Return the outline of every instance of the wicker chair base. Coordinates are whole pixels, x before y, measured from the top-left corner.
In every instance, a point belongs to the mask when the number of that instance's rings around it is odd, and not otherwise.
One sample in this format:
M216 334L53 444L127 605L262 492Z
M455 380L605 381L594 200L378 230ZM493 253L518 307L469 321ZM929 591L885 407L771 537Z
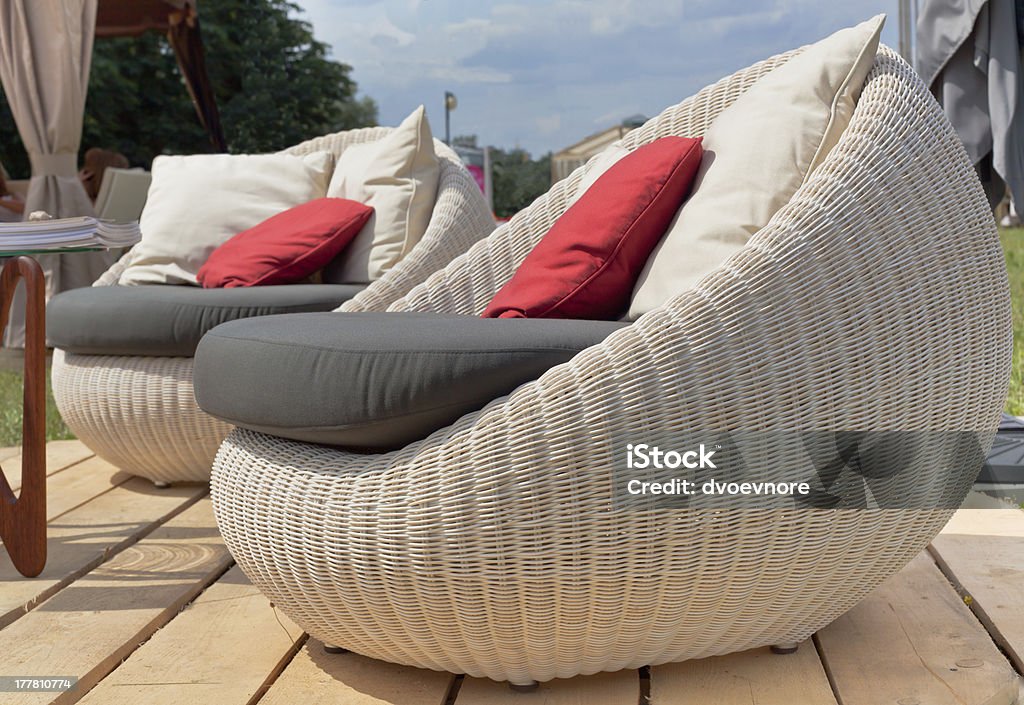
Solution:
M63 419L75 435L96 454L121 469L157 482L209 482L211 464L220 444L232 427L202 412L195 403L192 381L193 358L175 357L102 356L71 354L55 349L52 370L54 396Z
M217 521L232 555L255 585L300 626L319 639L371 657L409 665L523 683L718 655L761 646L802 641L843 613L922 550L947 521L953 510L752 510L656 512L580 512L564 510L580 497L546 497L546 507L512 499L486 507L481 496L498 497L498 487L446 482L444 467L431 464L405 474L393 453L372 464L342 450L297 443L237 428L229 435L216 459L211 486Z

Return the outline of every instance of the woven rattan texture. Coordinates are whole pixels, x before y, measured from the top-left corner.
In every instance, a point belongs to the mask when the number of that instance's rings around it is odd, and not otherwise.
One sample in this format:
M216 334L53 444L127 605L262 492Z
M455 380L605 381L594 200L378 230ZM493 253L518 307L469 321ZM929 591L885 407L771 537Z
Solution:
M192 358L102 356L65 354L54 355L53 386L58 407L70 429L96 454L127 471L161 482L208 480L214 455L230 427L200 411L193 396ZM494 222L478 186L451 148L434 141L441 167L438 197L425 236L399 264L342 307L346 311L380 311L494 230ZM350 145L376 141L389 134L392 128L366 128L315 138L285 151L299 155L323 149L339 155ZM122 271L134 257L131 250L94 284L102 286L116 285Z
M53 357L52 379L59 410L66 424L93 452L121 469L157 482L208 481L212 457L231 426L201 412L195 402L192 381L193 358L177 357L157 358L137 356L68 355L57 349Z
M1011 351L1010 306L1005 268L991 213L965 153L941 111L913 71L888 48L881 48L848 130L827 160L747 247L696 287L502 399L397 452L368 456L233 429L216 458L211 489L219 527L236 561L270 600L315 637L379 659L521 683L707 656L805 638L841 614L922 550L952 514L950 507L914 510L710 510L697 503L677 511L613 511L609 501L616 448L670 428L711 436L739 425L748 430L876 430L919 429L993 431L1006 397ZM392 306L396 310L478 313L558 215L581 180L579 171ZM700 135L711 119L784 55L731 76L670 109L624 139L629 147L669 134ZM947 458L946 492L965 495L978 468L964 457ZM933 469L923 455L908 475Z

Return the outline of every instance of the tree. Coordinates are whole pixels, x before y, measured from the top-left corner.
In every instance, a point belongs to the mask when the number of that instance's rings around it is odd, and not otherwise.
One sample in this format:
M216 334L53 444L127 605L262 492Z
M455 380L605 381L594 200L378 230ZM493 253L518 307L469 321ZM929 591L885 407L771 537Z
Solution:
M211 79L217 91L228 141L233 151L259 152L280 149L313 136L376 123L376 105L369 99L355 100L356 84L350 77L351 66L327 59L328 47L314 39L310 25L291 16L300 7L286 0L206 0L201 4L204 38L208 48L208 62Z
M329 59L327 46L315 40L309 23L293 18L299 7L288 0L204 0L199 9L210 79L216 94L228 143L232 153L276 151L314 136L376 123L377 105L368 97L356 98L356 83L350 78L351 66ZM96 40L83 131L82 149L97 146L118 149L134 164L147 166L157 154L210 152L209 142L199 125L169 45L161 34L150 32L138 37ZM6 102L0 100L0 159L14 175L27 176L29 166Z
M499 217L510 217L530 204L538 197L546 192L551 186L551 154L549 153L537 160L532 160L529 153L519 148L508 151L492 147L491 152L492 172L495 214Z
M98 146L123 152L132 164L148 166L154 156L163 153L190 153L211 151L209 142L198 120L177 67L173 53L163 36L157 33L149 33L136 38L98 39L95 46L83 128L82 149ZM213 48L207 46L208 59L214 64Z
M519 148L508 151L491 146L490 153L492 172L493 204L495 215L504 218L510 217L530 204L538 197L546 192L551 186L551 153L546 154L538 160L533 160L528 152ZM452 138L452 147L478 148L478 136L474 135L459 135Z

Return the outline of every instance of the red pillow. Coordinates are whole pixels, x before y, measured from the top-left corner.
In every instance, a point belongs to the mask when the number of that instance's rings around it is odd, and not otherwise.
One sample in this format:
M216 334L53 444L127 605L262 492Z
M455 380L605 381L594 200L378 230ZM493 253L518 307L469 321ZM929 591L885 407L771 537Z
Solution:
M198 281L205 288L222 288L285 284L301 280L326 266L354 239L373 213L373 208L349 199L337 198L320 198L284 211L231 238L213 252L197 274Z
M635 283L652 251L661 239L690 190L702 159L701 138L665 137L641 147L619 160L606 172L563 214L523 261L509 282L497 293L483 313L483 317L518 318L614 319L625 310Z

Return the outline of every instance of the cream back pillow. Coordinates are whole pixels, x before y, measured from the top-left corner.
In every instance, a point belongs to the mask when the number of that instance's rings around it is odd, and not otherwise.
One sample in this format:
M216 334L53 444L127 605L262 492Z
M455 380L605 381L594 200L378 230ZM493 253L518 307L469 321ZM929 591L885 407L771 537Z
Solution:
M119 283L123 285L167 284L197 284L196 273L214 250L233 236L285 210L325 195L333 163L333 154L322 150L302 157L285 154L160 156L153 161L152 181L140 220L141 239L130 265L122 272Z
M374 207L374 214L341 256L326 269L324 276L326 281L338 283L368 283L379 278L401 260L422 238L429 224L436 200L440 169L424 107L420 106L386 137L375 142L348 147L340 156L328 189L328 196L346 198Z
M876 55L885 15L880 15L853 28L844 29L810 47L758 81L713 121L703 139L704 157L690 198L684 203L668 231L648 261L636 285L628 317L634 319L687 290L737 252L788 201L839 140L850 121L859 94Z

